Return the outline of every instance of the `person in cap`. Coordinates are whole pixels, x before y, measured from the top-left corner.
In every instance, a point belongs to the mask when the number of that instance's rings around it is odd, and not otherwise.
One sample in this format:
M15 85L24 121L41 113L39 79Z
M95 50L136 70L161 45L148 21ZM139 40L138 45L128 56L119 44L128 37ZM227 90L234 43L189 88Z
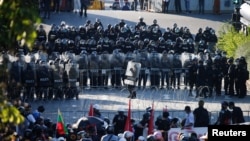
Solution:
M232 101L230 102L229 103L229 109L233 110L232 111L232 124L237 124L245 122L244 115L243 117L243 112L241 108L237 106L234 105L236 104Z
M185 106L185 109L184 110L186 114L186 116L183 120L183 124L182 126L183 130L185 128L192 128L194 125L194 116L192 111L191 110L190 106Z
M125 126L127 117L128 116L124 114L125 110L125 109L121 107L119 108L118 108L117 112L118 112L114 117L112 123L114 126L114 132L117 136L119 133L123 133L124 131Z
M105 118L101 115L100 108L101 108L99 104L94 104L93 107L94 113L93 111L94 116L99 118L103 119Z
M220 110L218 118L215 124L216 125L230 125L231 121L231 117L232 117L231 113L228 108L228 104L229 105L227 101L223 101L221 104L221 110Z
M198 107L194 109L193 113L194 115L194 127L207 127L209 123L209 114L206 108L204 108L204 101L202 100L201 99L198 103Z

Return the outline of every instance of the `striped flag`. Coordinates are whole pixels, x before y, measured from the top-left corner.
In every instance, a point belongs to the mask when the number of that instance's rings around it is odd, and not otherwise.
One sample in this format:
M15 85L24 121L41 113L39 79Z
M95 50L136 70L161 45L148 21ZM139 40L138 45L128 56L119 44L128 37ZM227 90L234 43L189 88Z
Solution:
M64 135L68 134L68 130L65 125L64 122L62 115L59 109L58 110L58 114L56 127L56 131L58 135Z

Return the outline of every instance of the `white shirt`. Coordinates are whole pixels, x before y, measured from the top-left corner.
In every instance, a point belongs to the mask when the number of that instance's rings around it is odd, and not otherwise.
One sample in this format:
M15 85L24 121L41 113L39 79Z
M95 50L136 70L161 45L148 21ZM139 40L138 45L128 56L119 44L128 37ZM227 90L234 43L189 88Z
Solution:
M186 120L184 126L190 125L191 122L192 124L191 128L192 127L194 126L194 116L192 112L188 113L190 114L186 114Z

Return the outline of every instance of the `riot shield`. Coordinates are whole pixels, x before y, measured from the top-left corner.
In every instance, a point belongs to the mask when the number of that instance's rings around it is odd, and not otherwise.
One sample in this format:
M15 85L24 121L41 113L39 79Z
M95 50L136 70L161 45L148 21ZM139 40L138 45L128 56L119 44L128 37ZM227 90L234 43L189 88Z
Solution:
M75 97L77 98L75 99L78 99L78 95L77 82L79 75L78 65L75 62L75 60L72 60L70 61L65 65L65 69L67 73L68 77L68 85L66 91L66 96L64 96L68 99L71 99Z
M90 54L89 57L89 71L90 85L93 89L94 88L98 87L98 79L99 73L98 75L99 69L99 54L98 56L96 52L94 52Z
M34 99L35 87L37 85L35 65L30 61L30 62L26 64L26 68L24 70L22 75L23 83L24 90L25 90L23 94L23 100L27 100L29 101Z
M168 87L169 89L169 84L170 78L169 80L171 73L172 62L171 54L167 54L169 53L165 51L165 52L162 53L161 60L161 88L164 88L165 84L167 89Z
M80 87L85 87L87 86L88 74L88 68L89 70L88 63L88 57L87 52L82 52L78 55L77 59L77 63L79 67L79 83Z
M150 60L150 79L151 85L152 87L156 87L159 88L160 84L160 73L161 75L160 71L161 65L160 58L160 54L156 52L152 52L150 58L151 62Z
M171 77L171 83L174 88L176 88L176 85L179 90L180 86L181 75L183 71L182 68L182 63L180 59L180 55L176 54L174 54L173 61L172 69L173 73L173 75Z
M64 95L63 94L63 88L65 88L65 84L63 78L64 80L64 72L65 70L63 66L59 64L59 59L56 59L54 62L53 66L52 64L51 67L53 75L53 86L52 88L55 100L56 99L63 99Z
M107 88L108 84L108 80L111 70L111 62L110 64L111 58L109 57L111 57L109 53L106 51L101 54L100 55L99 68L100 66L99 70L100 68L99 72L100 78L99 83L100 81L100 86Z
M37 72L38 87L37 98L41 100L42 99L46 100L48 97L48 92L50 85L51 87L52 76L50 70L49 72L49 67L47 63L47 62L41 60L39 63L38 68L36 74Z
M121 80L123 76L124 72L124 68L123 70L124 64L124 55L120 52L118 50L114 50L112 55L111 58L111 83L113 87L121 87Z
M149 55L148 51L144 50L144 51L139 52L137 56L139 60L139 61L141 64L141 70L139 76L138 82L138 86L140 89L142 85L144 89L146 86L146 84L148 80L148 76L150 71L149 70L150 66Z

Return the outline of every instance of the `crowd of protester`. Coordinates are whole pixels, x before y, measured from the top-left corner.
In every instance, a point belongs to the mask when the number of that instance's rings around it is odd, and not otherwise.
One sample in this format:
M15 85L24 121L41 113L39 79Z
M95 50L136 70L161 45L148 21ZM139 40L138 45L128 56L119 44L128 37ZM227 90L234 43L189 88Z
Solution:
M93 115L88 117L83 117L69 123L65 123L58 119L54 121L49 118L43 117L43 113L46 111L43 105L38 106L36 109L32 109L32 106L28 103L23 103L19 101L13 101L13 103L24 117L25 121L19 125L14 126L9 130L8 135L12 134L21 141L26 141L28 140L33 141L37 140L46 141L83 141L87 140L92 141L105 141L110 138L115 141L168 141L169 139L168 135L171 129L178 128L180 132L175 138L180 141L188 140L191 141L197 141L200 139L206 139L199 133L194 131L192 134L186 134L184 129L191 130L198 127L208 127L208 125L223 125L240 124L245 122L243 112L240 107L236 105L233 101L228 102L223 100L221 104L221 109L218 113L218 117L215 123L211 122L211 114L204 106L204 100L198 100L198 105L193 111L189 105L184 105L183 112L186 115L182 117L172 117L167 108L164 108L161 114L154 118L154 110L150 107L147 108L140 119L135 120L132 118L128 120L129 117L126 110L121 107L117 108L117 113L114 113L110 120L102 115L101 107L98 103L93 105ZM1 131L0 139L3 139L7 134Z

